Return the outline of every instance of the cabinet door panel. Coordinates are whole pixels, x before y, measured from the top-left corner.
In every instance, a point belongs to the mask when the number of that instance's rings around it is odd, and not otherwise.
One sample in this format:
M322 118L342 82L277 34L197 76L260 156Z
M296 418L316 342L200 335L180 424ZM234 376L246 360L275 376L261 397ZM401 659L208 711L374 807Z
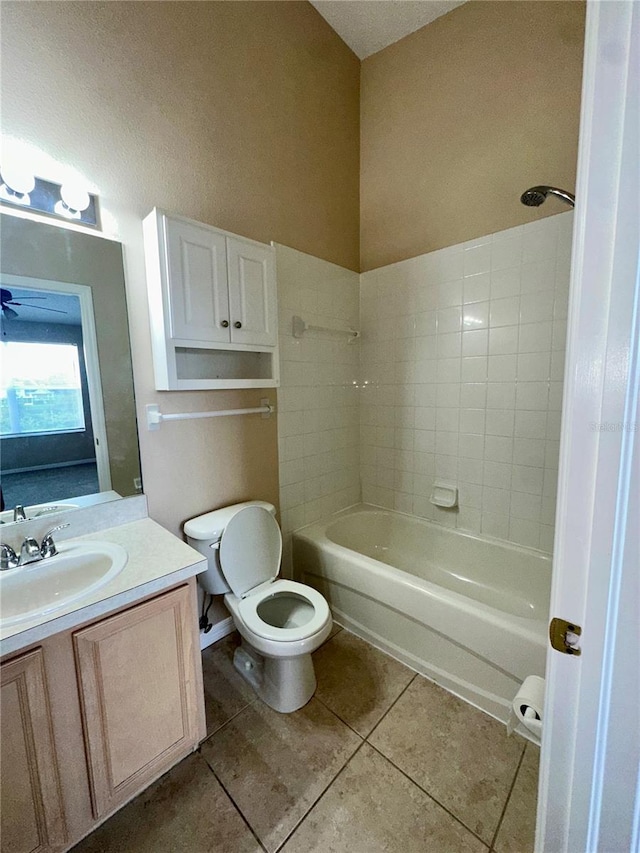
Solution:
M235 343L275 346L277 342L275 269L273 251L270 247L262 247L239 240L227 238L227 252L231 331L231 340Z
M210 342L228 342L230 338L229 331L229 310L227 286L226 250L225 237L210 230L165 217L164 222L167 252L171 337L177 339Z
M74 637L89 766L93 809L97 819L130 798L197 745L199 731L198 727L197 682L195 664L189 588L185 586L77 632Z
M43 853L61 849L66 836L52 730L51 716L44 674L42 649L38 649L2 666L1 708L2 724L1 757L2 775L1 798L1 836L3 853Z

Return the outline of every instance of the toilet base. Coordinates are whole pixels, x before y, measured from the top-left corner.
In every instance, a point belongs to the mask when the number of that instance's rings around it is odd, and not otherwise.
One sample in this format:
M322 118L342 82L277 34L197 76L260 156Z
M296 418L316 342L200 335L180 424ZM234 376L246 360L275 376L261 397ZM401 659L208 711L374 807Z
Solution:
M284 657L272 658L261 655L243 638L241 646L237 648L234 654L234 666L267 705L280 713L290 713L304 706L312 697L316 688L316 679L311 654L307 653L288 658Z

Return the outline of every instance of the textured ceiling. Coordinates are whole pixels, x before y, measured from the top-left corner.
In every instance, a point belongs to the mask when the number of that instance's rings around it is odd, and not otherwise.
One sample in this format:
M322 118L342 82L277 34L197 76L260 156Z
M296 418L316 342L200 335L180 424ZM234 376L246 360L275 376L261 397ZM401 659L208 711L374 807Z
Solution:
M462 4L466 0L311 0L312 4L361 60L395 42Z

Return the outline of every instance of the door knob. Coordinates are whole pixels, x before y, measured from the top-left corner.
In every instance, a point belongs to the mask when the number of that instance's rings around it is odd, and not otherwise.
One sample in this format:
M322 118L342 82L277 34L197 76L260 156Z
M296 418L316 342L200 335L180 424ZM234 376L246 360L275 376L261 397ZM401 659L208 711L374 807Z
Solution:
M240 321L236 321L234 324L234 327L238 329L239 329L242 327L242 323Z
M223 320L220 325L224 328L227 328L229 325L229 321L227 320Z

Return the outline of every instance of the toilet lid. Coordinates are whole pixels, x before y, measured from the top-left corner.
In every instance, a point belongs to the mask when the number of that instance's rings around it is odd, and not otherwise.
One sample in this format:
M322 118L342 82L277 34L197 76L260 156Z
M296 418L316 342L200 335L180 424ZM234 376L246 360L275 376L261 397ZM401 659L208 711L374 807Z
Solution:
M282 551L282 540L279 527L273 515L263 507L249 506L236 513L229 521L221 537L219 552L221 569L233 593L239 598L244 596L252 589L278 576Z

